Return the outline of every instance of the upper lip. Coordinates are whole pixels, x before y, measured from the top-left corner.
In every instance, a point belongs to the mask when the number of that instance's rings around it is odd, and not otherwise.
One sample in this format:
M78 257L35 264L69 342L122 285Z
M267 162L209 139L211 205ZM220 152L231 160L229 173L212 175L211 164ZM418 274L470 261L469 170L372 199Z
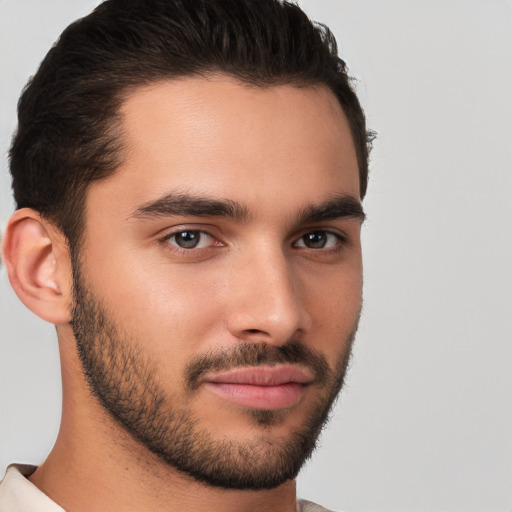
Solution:
M205 378L205 382L214 383L241 384L245 385L266 386L276 386L289 383L310 384L314 379L312 372L308 369L303 367L286 365L288 366L278 365L280 366L260 366L235 368L224 372L209 375Z

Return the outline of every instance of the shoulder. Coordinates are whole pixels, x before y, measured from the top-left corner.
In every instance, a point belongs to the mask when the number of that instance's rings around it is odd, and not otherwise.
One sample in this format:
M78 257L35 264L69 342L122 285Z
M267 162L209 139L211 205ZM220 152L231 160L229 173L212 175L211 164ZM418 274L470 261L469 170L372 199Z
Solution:
M0 483L0 512L65 512L64 509L55 503L30 482L27 477L36 469L34 466L14 464L8 467L5 477Z
M315 503L305 500L299 500L298 505L298 512L334 512L330 510Z

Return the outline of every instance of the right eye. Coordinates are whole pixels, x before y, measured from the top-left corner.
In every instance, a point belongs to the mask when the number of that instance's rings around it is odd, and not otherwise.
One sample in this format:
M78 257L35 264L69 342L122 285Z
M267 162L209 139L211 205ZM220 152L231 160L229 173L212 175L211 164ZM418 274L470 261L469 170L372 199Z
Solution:
M209 247L215 245L215 239L206 232L197 230L182 230L166 236L164 240L168 243L185 250L198 249Z

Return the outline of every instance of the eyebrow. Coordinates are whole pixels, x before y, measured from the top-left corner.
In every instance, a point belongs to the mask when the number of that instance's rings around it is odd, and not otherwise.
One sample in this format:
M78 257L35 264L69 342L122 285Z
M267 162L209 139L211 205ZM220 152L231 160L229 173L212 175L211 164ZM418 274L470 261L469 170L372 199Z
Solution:
M241 221L246 221L249 217L248 209L243 205L235 201L226 199L219 200L180 193L170 193L154 201L143 204L135 209L131 217L138 219L150 219L171 216L220 217ZM316 205L310 205L299 212L296 223L299 225L343 218L351 218L364 221L365 215L360 201L351 196L341 195Z
M299 225L303 224L314 223L342 218L350 218L364 222L366 216L360 201L349 195L341 195L333 198L321 204L308 206L299 213L298 220Z
M146 203L138 207L131 216L138 219L145 219L172 216L216 217L224 217L238 221L242 221L248 219L248 213L247 208L235 201L225 199L218 200L186 194L182 194L170 193L152 202Z

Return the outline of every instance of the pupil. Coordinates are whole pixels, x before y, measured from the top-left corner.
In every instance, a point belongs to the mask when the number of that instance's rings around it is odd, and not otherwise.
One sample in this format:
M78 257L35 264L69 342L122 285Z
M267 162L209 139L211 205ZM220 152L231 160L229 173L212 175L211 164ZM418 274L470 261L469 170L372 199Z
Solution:
M306 235L305 236L305 245L311 248L323 248L325 245L326 241L326 237L324 233L320 232L313 232Z
M198 243L199 237L197 232L190 232L186 231L180 233L176 235L176 242L180 247L185 248L194 248Z

